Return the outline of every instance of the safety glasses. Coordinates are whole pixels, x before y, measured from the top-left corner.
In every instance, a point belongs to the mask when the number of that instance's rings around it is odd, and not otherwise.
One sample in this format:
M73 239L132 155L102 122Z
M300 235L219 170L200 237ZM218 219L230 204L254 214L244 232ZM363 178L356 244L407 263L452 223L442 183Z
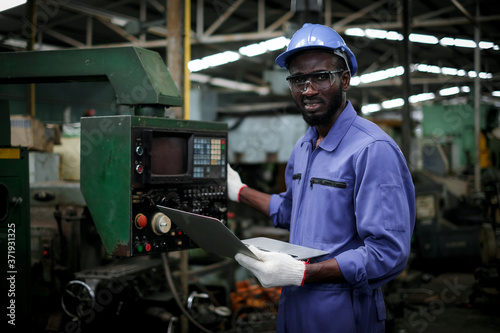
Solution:
M318 91L326 89L333 85L335 81L335 74L342 72L346 69L336 69L338 70L326 71L321 71L307 74L295 75L288 76L286 79L292 92L305 92L307 89L307 84L309 84L313 90Z

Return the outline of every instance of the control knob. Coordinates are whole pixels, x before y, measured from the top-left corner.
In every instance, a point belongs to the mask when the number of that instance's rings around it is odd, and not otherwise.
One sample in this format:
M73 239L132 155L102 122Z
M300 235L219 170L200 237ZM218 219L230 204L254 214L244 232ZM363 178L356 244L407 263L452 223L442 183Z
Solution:
M152 223L153 232L158 235L162 235L168 232L171 228L172 223L171 222L170 218L164 214L160 212L158 212L153 216Z

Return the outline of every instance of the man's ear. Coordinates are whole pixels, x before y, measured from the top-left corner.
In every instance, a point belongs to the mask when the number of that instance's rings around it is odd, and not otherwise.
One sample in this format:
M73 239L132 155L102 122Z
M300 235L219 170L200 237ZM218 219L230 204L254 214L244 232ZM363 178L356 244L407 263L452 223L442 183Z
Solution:
M347 92L350 88L350 78L351 80L350 72L347 70L346 70L341 74L342 90L343 92Z

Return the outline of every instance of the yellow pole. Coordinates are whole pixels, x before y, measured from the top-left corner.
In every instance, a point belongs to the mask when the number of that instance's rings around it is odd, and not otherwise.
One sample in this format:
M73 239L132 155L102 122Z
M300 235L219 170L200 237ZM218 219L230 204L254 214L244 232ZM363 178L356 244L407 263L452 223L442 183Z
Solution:
M188 63L191 57L191 42L190 38L191 30L191 8L190 1L185 1L185 14L184 25L185 29L184 42L184 100L184 119L190 119L190 75L188 67Z

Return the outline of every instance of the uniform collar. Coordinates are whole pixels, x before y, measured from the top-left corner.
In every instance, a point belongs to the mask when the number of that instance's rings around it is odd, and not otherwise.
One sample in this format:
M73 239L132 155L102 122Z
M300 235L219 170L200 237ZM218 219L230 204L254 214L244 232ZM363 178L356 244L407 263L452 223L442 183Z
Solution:
M338 145L349 129L352 123L356 119L357 114L353 107L351 103L347 100L346 106L337 119L331 128L329 132L326 137L319 145L322 149L329 151L333 151ZM318 135L317 131L315 127L309 127L309 128L303 138L303 141L306 142L315 141Z

